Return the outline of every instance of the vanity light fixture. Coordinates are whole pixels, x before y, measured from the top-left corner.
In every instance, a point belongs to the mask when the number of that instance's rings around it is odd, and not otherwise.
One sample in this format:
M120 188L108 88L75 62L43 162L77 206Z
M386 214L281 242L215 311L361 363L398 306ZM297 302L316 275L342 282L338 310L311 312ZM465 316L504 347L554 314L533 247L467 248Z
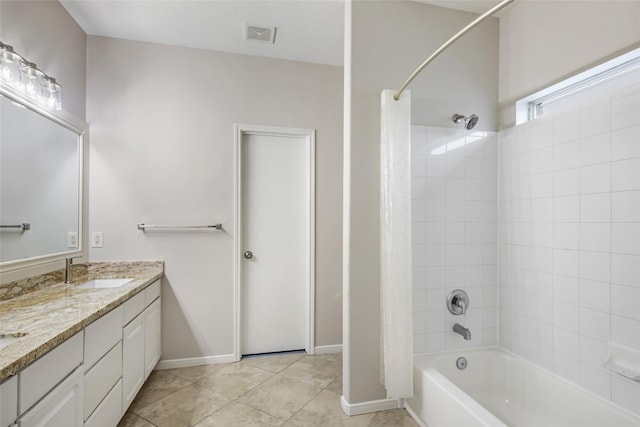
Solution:
M47 75L37 68L36 64L30 62L14 51L13 47L0 41L0 83L9 88L32 100L39 105L54 110L61 110L62 106L61 97L61 85L57 83L56 79Z

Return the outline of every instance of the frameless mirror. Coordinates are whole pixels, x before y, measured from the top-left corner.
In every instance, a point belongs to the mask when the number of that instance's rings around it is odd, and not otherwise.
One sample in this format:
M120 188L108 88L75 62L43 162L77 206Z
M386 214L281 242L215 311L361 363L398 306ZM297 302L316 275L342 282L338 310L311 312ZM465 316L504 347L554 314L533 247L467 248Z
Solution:
M2 90L0 101L0 272L82 254L82 179L84 124L77 120L73 123L20 99L12 93Z

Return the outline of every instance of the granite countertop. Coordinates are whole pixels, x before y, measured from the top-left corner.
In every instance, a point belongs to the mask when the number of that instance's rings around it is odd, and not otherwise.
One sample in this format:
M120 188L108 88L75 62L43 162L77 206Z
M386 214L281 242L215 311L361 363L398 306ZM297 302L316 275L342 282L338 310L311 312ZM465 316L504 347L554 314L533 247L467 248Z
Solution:
M74 266L74 281L68 285L61 281L43 286L33 286L33 278L3 286L10 288L8 293L18 295L0 301L0 336L15 334L19 336L17 340L0 349L0 383L25 367L111 310L138 293L163 275L163 261L141 261L137 262L101 262ZM130 278L134 280L118 288L81 289L77 286L89 280L100 278ZM48 275L43 280L50 282L52 276ZM19 292L23 289L32 288L30 292ZM52 277L59 277L58 273Z

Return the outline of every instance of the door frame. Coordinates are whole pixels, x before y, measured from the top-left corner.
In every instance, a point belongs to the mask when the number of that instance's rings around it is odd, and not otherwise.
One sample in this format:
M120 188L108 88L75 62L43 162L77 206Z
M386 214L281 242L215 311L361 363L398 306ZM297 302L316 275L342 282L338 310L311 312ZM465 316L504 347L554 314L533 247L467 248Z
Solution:
M242 196L242 143L244 135L261 135L303 138L308 147L309 158L307 163L308 191L307 209L308 215L308 222L307 239L309 245L308 249L306 295L306 332L305 349L308 354L314 354L315 332L315 129L289 128L242 124L234 124L234 254L233 258L234 262L233 323L233 359L238 362L242 356L241 342L242 320L242 243L243 239L242 220L243 215Z

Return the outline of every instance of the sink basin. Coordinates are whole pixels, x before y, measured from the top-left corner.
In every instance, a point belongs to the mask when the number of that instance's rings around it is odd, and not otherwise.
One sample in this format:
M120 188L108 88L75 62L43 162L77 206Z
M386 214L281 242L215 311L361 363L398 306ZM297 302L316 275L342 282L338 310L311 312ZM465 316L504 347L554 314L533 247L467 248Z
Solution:
M26 335L26 333L15 333L11 334L0 334L0 349L1 349L9 345L18 340Z
M115 288L120 287L132 281L133 279L126 278L122 279L94 279L87 282L81 285L77 286L77 288L86 289L111 288Z

